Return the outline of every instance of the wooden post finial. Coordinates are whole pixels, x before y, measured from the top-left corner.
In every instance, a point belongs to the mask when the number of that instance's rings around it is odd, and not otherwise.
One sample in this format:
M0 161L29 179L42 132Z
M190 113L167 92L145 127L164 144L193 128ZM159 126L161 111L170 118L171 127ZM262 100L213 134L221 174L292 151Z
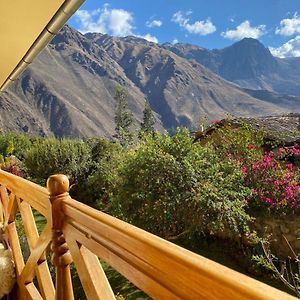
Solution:
M49 177L47 181L47 188L50 194L50 196L55 196L69 192L69 180L67 176L62 174L57 174Z

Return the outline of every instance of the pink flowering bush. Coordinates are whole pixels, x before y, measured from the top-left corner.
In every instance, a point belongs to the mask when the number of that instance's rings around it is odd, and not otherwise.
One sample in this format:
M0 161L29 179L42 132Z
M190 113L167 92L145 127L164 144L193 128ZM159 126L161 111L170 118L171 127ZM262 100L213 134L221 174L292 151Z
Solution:
M300 150L296 144L293 148L281 148L276 152L265 152L260 159L251 161L245 159L239 162L242 171L245 176L245 184L252 189L252 194L249 200L249 207L258 209L265 208L271 210L275 210L279 212L287 212L291 211L296 212L300 212L300 184L298 180L300 172L298 167L291 163L286 161L286 158L300 154ZM256 149L252 147L252 151L256 151Z
M209 143L218 151L221 159L234 159L244 175L244 185L251 189L252 193L248 200L248 208L255 213L265 214L266 213L277 213L281 214L292 213L300 213L300 171L299 167L300 149L298 144L294 144L294 146L277 148L271 145L266 145L265 132L256 130L243 124L238 128L234 128L225 126L217 130L214 136L210 139ZM274 150L265 152L266 146Z

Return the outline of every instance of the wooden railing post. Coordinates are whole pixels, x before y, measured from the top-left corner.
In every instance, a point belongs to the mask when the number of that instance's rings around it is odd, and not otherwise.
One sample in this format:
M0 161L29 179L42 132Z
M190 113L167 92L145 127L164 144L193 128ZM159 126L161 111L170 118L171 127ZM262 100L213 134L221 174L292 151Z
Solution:
M61 209L61 205L62 201L70 198L68 191L69 191L69 180L65 175L59 174L50 176L47 181L47 188L50 194L50 199L52 206L52 241L51 248L53 252L52 259L53 264L56 268L56 292L55 296L56 300L69 300L74 299L71 276L70 267L72 260L70 252L64 236L62 230L64 220L64 216Z

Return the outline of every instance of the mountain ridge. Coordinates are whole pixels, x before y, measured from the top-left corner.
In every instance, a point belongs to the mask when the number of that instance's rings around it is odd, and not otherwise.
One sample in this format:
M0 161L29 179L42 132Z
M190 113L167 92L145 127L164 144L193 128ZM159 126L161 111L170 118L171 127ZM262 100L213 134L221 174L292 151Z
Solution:
M252 38L245 38L223 49L215 49L211 50L188 44L174 44L176 45L166 44L162 46L184 58L197 61L212 71L221 76L225 79L233 82L244 88L253 89L266 89L274 92L286 94L292 94L300 96L300 58L281 58L275 57L271 54L270 50L257 40Z
M221 118L230 112L240 116L268 115L288 112L297 108L300 98L286 100L274 92L267 99L224 79L201 64L178 55L163 46L134 37L117 38L95 33L82 34L66 25L34 62L8 90L0 96L0 126L12 130L24 131L32 134L74 137L104 136L112 137L114 130L115 89L117 85L123 86L128 94L129 106L139 124L147 97L155 114L158 130L170 130L177 126L186 126L190 128L196 125L201 116L207 115L211 119ZM25 111L20 116L20 111Z

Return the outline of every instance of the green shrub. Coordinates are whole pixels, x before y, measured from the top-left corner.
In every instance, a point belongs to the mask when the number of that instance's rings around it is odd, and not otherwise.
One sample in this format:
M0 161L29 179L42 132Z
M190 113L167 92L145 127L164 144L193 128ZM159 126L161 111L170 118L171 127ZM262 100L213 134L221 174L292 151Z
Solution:
M207 138L207 145L213 146L220 155L230 156L236 159L240 159L255 160L261 157L263 152L263 147L265 144L265 134L262 130L258 130L254 129L251 125L244 123L240 122L239 125L226 125L223 127L216 129L212 136ZM257 149L257 151L253 151L253 149Z
M152 232L167 237L177 235L186 232L191 234L196 231L217 234L225 229L231 232L239 233L245 231L250 218L245 211L246 202L245 198L251 192L243 186L243 175L230 158L220 159L216 151L210 147L203 147L198 144L193 144L188 131L184 130L178 130L174 136L160 134L145 136L137 146L129 151L119 171L120 176L119 181L114 192L113 201L114 212L120 217Z
M9 132L7 133L1 133L0 136L0 154L4 157L6 157L11 155L15 155L18 159L23 159L25 155L26 152L30 149L32 145L32 141L27 135L19 133Z
M247 205L247 199L251 193L250 189L244 186L244 176L240 171L239 166L237 166L236 161L229 158L224 158L220 159L219 155L210 147L196 147L187 155L186 160L194 167L195 176L197 181L193 200L186 209L190 211L191 217L185 219L192 228L196 231L204 230L210 233L229 237L231 235L248 232L248 224L251 220L250 216L246 213Z
M116 185L118 177L118 169L123 159L125 152L120 144L103 139L93 139L88 141L89 144L92 148L91 157L92 155L92 161L90 170L88 176L78 184L77 193L77 197L80 199L87 199L83 201L101 209L106 209L107 204L109 204L109 198Z
M29 175L37 179L42 179L46 180L52 174L62 173L69 176L71 183L77 182L79 178L85 174L89 169L91 161L91 149L87 144L80 140L74 140L64 139L60 140L56 139L44 139L39 142L34 144L30 150L26 153L24 163Z

